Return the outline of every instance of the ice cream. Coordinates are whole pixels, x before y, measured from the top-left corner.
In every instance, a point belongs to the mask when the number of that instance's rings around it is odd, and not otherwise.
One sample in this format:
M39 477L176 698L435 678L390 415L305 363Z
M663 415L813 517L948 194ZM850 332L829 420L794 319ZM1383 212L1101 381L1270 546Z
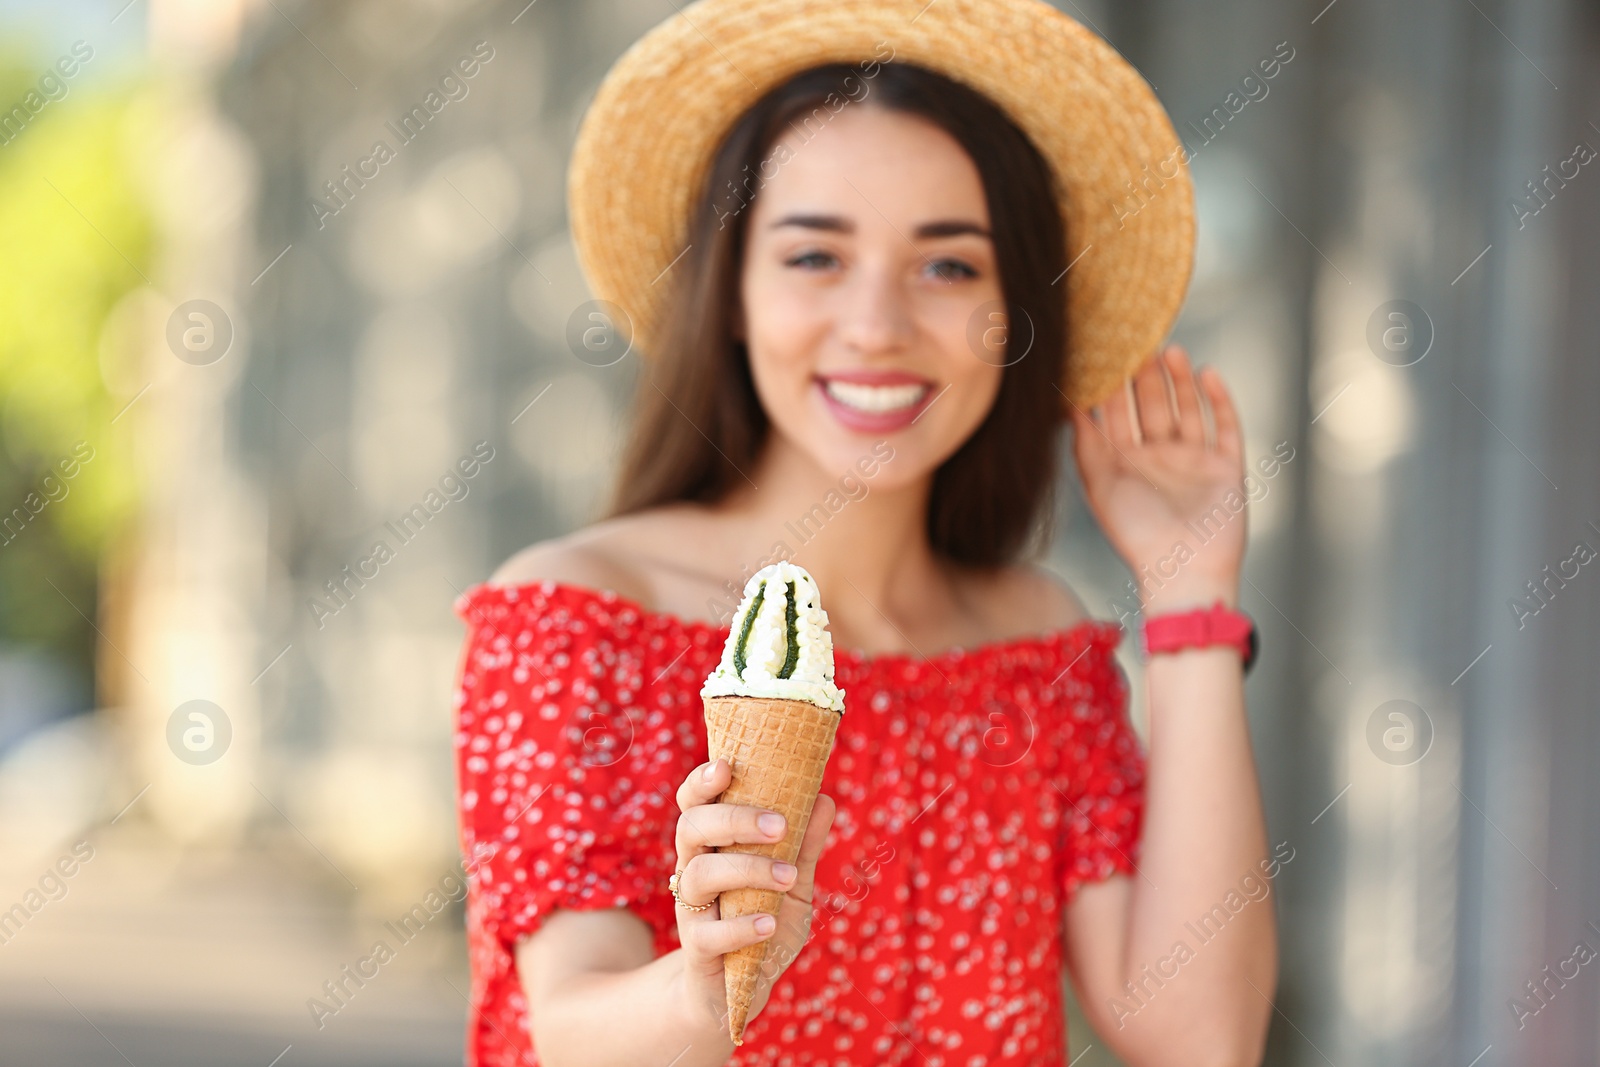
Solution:
M786 818L786 837L774 844L725 846L717 849L796 862L844 707L844 693L835 685L832 642L816 584L804 568L782 561L759 570L747 583L719 664L701 687L710 759L726 758L732 771L730 785L717 800L781 812ZM730 1037L739 1045L771 942L771 938L724 955ZM777 916L785 894L770 889L741 888L720 893L718 915L724 919L762 912Z
M804 567L781 561L759 570L747 583L719 664L702 686L702 696L738 695L804 700L843 714L843 692L834 685L833 644L816 584Z

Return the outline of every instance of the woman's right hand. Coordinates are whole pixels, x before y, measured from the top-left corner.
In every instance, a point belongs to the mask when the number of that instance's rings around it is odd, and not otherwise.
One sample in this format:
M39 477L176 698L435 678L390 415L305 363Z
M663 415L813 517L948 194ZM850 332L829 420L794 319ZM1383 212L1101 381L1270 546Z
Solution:
M767 845L782 839L787 829L783 815L757 807L713 802L730 784L731 770L726 760L719 759L695 768L680 786L676 797L681 813L677 823L676 842L679 895L688 904L711 902L712 907L697 912L675 905L684 966L681 982L688 1010L705 1015L727 1035L727 1006L723 954L770 938L771 946L746 1023L754 1020L765 1005L773 984L794 960L809 936L813 910L814 872L837 810L831 796L818 795L794 866L762 856L713 851L718 847L736 844ZM784 892L774 927L771 916L761 914L722 919L716 902L721 892L745 886ZM762 817L770 817L768 826L761 825Z

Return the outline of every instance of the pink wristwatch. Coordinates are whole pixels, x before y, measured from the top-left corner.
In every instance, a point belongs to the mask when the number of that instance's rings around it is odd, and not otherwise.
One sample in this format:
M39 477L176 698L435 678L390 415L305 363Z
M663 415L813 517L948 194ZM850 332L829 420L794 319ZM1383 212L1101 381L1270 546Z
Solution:
M1185 648L1224 644L1235 647L1241 655L1243 669L1248 672L1255 662L1259 647L1259 636L1253 620L1246 613L1226 608L1220 599L1209 608L1163 614L1146 618L1142 627L1142 643L1146 654L1175 651Z

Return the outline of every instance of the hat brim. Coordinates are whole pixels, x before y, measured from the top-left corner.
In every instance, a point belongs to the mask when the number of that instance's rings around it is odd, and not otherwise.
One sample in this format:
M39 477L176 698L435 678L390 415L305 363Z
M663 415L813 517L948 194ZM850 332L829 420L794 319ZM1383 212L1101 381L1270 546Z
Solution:
M765 93L801 70L832 62L865 63L883 58L925 66L987 95L1024 131L1052 167L1065 228L1068 268L1059 280L1066 306L1068 338L1062 406L1092 407L1110 395L1160 345L1178 314L1192 270L1195 233L1192 186L1185 151L1154 91L1132 66L1094 33L1038 0L702 0L671 16L636 42L606 75L579 128L568 174L569 222L581 268L595 296L621 305L631 320L634 347L649 356L670 290L663 278L685 249L690 219L714 152L737 119Z

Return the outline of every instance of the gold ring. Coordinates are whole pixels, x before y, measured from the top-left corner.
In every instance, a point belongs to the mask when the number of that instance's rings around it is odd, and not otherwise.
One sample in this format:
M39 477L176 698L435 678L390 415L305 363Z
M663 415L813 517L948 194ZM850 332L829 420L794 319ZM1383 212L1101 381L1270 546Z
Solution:
M714 901L696 905L683 901L679 895L681 870L673 874L669 880L669 889L678 905L690 911L696 912L705 910L711 907Z

